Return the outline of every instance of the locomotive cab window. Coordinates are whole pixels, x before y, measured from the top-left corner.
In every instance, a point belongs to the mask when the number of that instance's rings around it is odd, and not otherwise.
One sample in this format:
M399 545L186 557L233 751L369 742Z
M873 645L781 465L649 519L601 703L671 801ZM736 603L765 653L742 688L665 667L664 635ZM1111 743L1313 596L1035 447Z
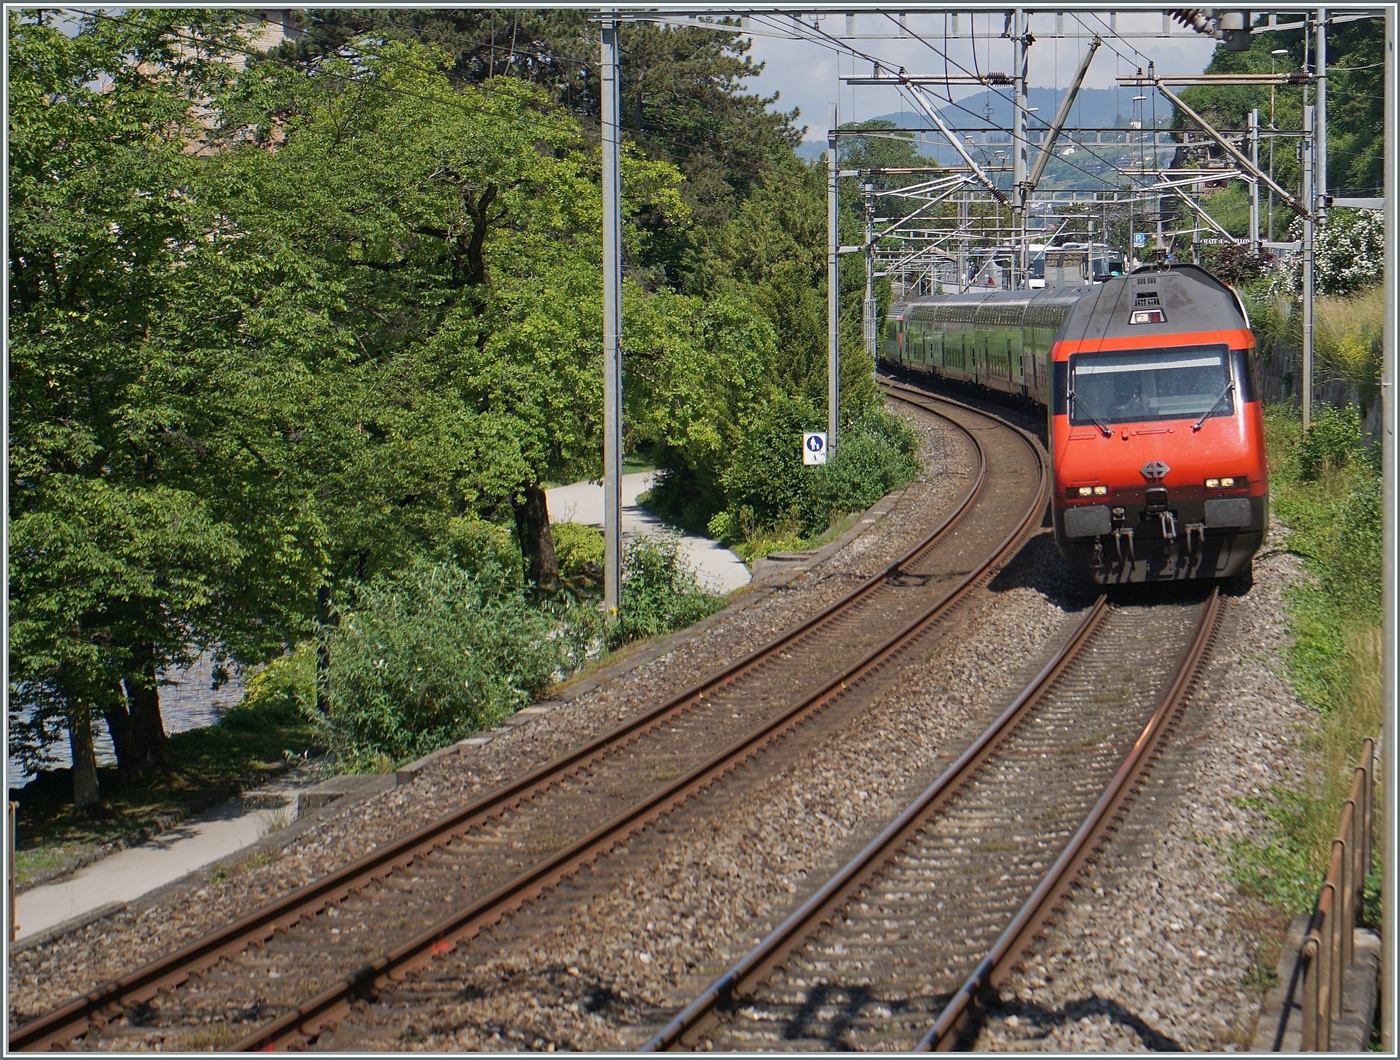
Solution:
M1233 383L1227 346L1211 346L1076 354L1069 359L1068 410L1071 424L1082 425L1206 418L1234 415L1237 397Z

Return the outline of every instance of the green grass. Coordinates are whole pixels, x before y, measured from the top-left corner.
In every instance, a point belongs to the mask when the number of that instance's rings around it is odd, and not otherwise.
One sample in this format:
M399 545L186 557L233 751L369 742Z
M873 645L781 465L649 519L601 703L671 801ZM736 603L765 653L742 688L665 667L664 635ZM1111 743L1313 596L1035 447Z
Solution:
M17 882L22 884L38 875L71 864L107 844L153 826L158 818L187 815L229 796L235 786L246 788L261 783L286 767L287 753L299 755L312 747L314 734L295 708L285 703L258 708L241 707L229 712L218 725L171 735L167 743L168 768L136 785L120 786L115 767L98 770L103 802L80 810L73 808L70 788L58 786L23 802L18 810L15 865Z
M1330 845L1364 740L1378 733L1381 719L1381 679L1379 477L1372 454L1362 449L1359 430L1350 418L1321 413L1311 437L1305 438L1294 410L1276 406L1265 413L1273 513L1289 530L1284 546L1301 557L1312 581L1292 587L1285 598L1291 642L1285 660L1287 677L1296 696L1318 712L1318 729L1302 738L1303 750L1313 761L1313 781L1299 791L1275 787L1242 803L1262 825L1261 836L1234 842L1229 852L1232 876L1244 890L1294 913L1310 909L1330 858ZM1365 916L1379 916L1376 900L1368 900ZM1376 828L1381 826L1378 800Z
M756 560L775 552L797 552L808 551L821 547L845 533L854 525L862 513L849 513L834 521L823 533L809 537L802 537L796 530L783 526L766 531L758 531L746 539L730 543L728 547L740 557L751 570Z

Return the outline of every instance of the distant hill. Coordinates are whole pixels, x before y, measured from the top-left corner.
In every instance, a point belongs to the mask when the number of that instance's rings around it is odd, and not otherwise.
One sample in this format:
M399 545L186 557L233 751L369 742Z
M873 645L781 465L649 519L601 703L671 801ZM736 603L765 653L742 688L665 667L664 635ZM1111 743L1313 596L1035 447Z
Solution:
M1134 89L1090 89L1079 91L1069 122L1069 127L1090 128L1098 127L1127 128L1132 117ZM986 91L962 97L953 104L945 103L937 112L949 126L978 129L1009 129L1012 119L1012 103L1003 91ZM1028 90L1028 105L1039 110L1030 117L1029 128L1041 128L1052 121L1063 95L1063 88L1033 87ZM926 116L911 107L907 110L878 116L877 120L889 121L902 128L926 127L932 124ZM800 158L819 159L826 150L825 141L807 141L796 150ZM922 153L943 163L951 163L957 158L951 148L921 147ZM1171 115L1171 107L1157 96L1155 114L1164 126ZM1150 94L1145 104L1148 125L1153 119L1153 100Z

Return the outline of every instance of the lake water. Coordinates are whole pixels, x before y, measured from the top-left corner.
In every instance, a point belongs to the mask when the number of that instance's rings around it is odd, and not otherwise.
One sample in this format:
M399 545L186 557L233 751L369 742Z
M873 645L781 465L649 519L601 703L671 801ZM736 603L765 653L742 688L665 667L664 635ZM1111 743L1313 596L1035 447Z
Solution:
M170 734L215 724L221 715L241 700L243 691L242 681L236 671L230 671L230 680L216 691L212 690L213 657L205 653L189 669L162 671L162 679L175 682L160 688L160 706L166 732ZM98 766L114 765L116 761L110 737L104 721L94 718L94 742ZM66 735L52 747L53 768L65 768L72 764ZM9 787L20 787L33 777L11 757L8 762Z

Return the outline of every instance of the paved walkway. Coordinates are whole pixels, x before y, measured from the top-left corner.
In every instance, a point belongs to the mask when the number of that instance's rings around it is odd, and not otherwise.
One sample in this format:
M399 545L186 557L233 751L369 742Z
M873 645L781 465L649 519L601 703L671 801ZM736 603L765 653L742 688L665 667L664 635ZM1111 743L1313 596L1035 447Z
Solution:
M734 553L709 538L681 532L680 540L683 553L698 572L700 580L712 589L727 592L749 583L751 575L741 559ZM604 514L603 489L600 483L578 482L546 490L551 523L570 522L602 527ZM636 498L651 487L653 472L624 474L622 481L622 525L624 534L651 533L666 529L668 525L636 505Z
M17 939L22 939L109 903L131 901L198 868L218 860L289 824L295 816L296 785L283 781L252 791L191 817L142 844L119 851L70 876L20 893L16 899Z

